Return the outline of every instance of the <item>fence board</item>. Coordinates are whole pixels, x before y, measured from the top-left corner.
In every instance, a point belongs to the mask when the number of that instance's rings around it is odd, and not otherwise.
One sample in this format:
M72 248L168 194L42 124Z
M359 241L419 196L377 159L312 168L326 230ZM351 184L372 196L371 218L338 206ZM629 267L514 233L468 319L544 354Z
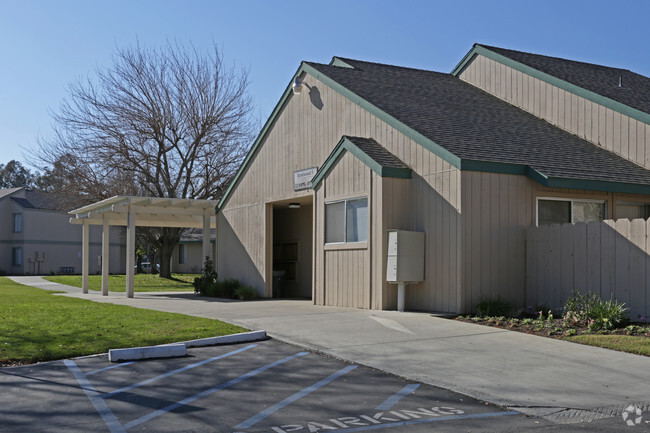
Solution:
M529 228L526 233L526 307L534 307L546 304L555 309L560 309L572 291L591 292L598 293L604 301L611 298L626 303L630 311L631 320L639 320L639 316L647 317L650 313L650 221L621 219L615 222L611 220L572 225L555 225Z
M574 254L574 241L575 227L571 224L563 224L560 229L561 261L561 290L554 289L554 295L551 307L554 309L561 309L563 304L563 293L570 292L574 285L574 269L575 265L573 260Z
M587 287L587 254L577 254L573 253L574 267L574 278L573 287L577 288L580 290L585 291ZM587 224L583 223L575 224L573 251L581 251L586 250L588 253L587 240Z
M549 296L547 302L551 308L555 309L559 307L556 302L560 295L562 284L562 225L551 225L549 229L549 250L550 254L549 261L549 269L548 273L549 279Z
M616 284L613 298L620 302L624 302L629 306L630 267L630 254L631 250L630 235L630 221L627 219L618 219L615 224L616 233L615 240L616 253L615 260L615 280Z
M596 293L600 293L601 291L601 223L597 221L588 222L587 224L586 264L587 268L587 280L585 290Z
M645 290L641 290L641 288L645 289L646 270L645 263L646 254L645 249L647 233L646 232L646 224L644 220L640 219L636 219L631 222L630 227L630 238L631 242L630 257L630 274L629 299L627 305L630 309L630 315L633 319L642 314L645 309ZM634 291L633 288L640 288Z

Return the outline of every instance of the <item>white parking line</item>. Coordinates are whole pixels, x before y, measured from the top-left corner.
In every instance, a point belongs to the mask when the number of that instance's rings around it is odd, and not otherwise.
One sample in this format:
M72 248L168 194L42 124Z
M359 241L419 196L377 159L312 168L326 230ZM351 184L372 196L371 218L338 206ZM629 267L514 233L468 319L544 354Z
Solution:
M109 398L117 394L125 392L130 390L153 382L173 375L208 363L234 355L257 346L256 344L253 344L234 351L207 359L169 372L131 385L127 386L105 394L100 397L105 398Z
M128 361L130 362L126 362L118 364L103 368L95 370L85 373L85 376L90 376L101 372L119 367L125 366L131 364L132 364L137 361Z
M120 423L101 397L100 393L95 390L86 377L73 360L64 360L64 364L68 367L80 385L97 411L104 421L111 433L125 433L126 431Z
M415 391L421 384L410 384L405 386L399 391L390 397L385 401L374 409L378 410L389 410L403 398L408 395Z
M289 405L316 390L326 385L356 368L358 366L349 366L344 368L324 379L298 392L276 404L253 416L235 427L237 429L250 428L265 418L279 410Z
M292 360L296 358L308 355L310 352L301 352L251 371L239 377L222 384L196 394L172 404L171 404L164 408L153 412L149 414L125 424L124 427L127 430L138 425L190 403L196 400L207 396L219 390L227 388L252 377L267 370Z

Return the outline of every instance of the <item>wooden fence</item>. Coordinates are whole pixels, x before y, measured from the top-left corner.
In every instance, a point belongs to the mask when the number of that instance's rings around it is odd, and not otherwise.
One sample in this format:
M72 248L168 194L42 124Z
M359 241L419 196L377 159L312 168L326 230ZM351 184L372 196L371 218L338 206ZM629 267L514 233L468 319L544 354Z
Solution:
M614 299L625 303L630 310L630 316L633 321L638 321L640 316L647 317L650 313L650 220L637 219L632 221L625 219L615 221L609 220L584 223L531 227L527 230L526 245L526 305L531 308L546 305L560 312L568 296L575 290L597 293L605 300Z

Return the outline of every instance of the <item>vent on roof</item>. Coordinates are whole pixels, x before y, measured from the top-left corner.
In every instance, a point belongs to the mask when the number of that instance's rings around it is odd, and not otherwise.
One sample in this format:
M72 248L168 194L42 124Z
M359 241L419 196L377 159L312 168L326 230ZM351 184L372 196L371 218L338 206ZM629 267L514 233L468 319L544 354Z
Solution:
M620 74L619 79L618 87L621 88L623 87L623 82L622 77Z

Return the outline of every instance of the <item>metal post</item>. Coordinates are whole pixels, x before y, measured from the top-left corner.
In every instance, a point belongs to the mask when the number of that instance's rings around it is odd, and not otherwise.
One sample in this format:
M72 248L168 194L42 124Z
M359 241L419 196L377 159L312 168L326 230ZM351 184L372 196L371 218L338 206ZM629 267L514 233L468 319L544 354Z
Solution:
M126 249L126 294L127 298L134 298L134 267L136 227L135 222L136 216L135 211L131 205L129 205L126 239L127 244Z
M398 285L398 308L397 306L398 311L403 312L405 308L405 285L407 285L403 282L399 282Z
M89 270L89 230L90 226L88 221L84 221L82 229L82 293L87 294L88 292Z
M102 248L102 295L107 297L109 288L109 232L110 227L108 219L106 214L103 215Z

